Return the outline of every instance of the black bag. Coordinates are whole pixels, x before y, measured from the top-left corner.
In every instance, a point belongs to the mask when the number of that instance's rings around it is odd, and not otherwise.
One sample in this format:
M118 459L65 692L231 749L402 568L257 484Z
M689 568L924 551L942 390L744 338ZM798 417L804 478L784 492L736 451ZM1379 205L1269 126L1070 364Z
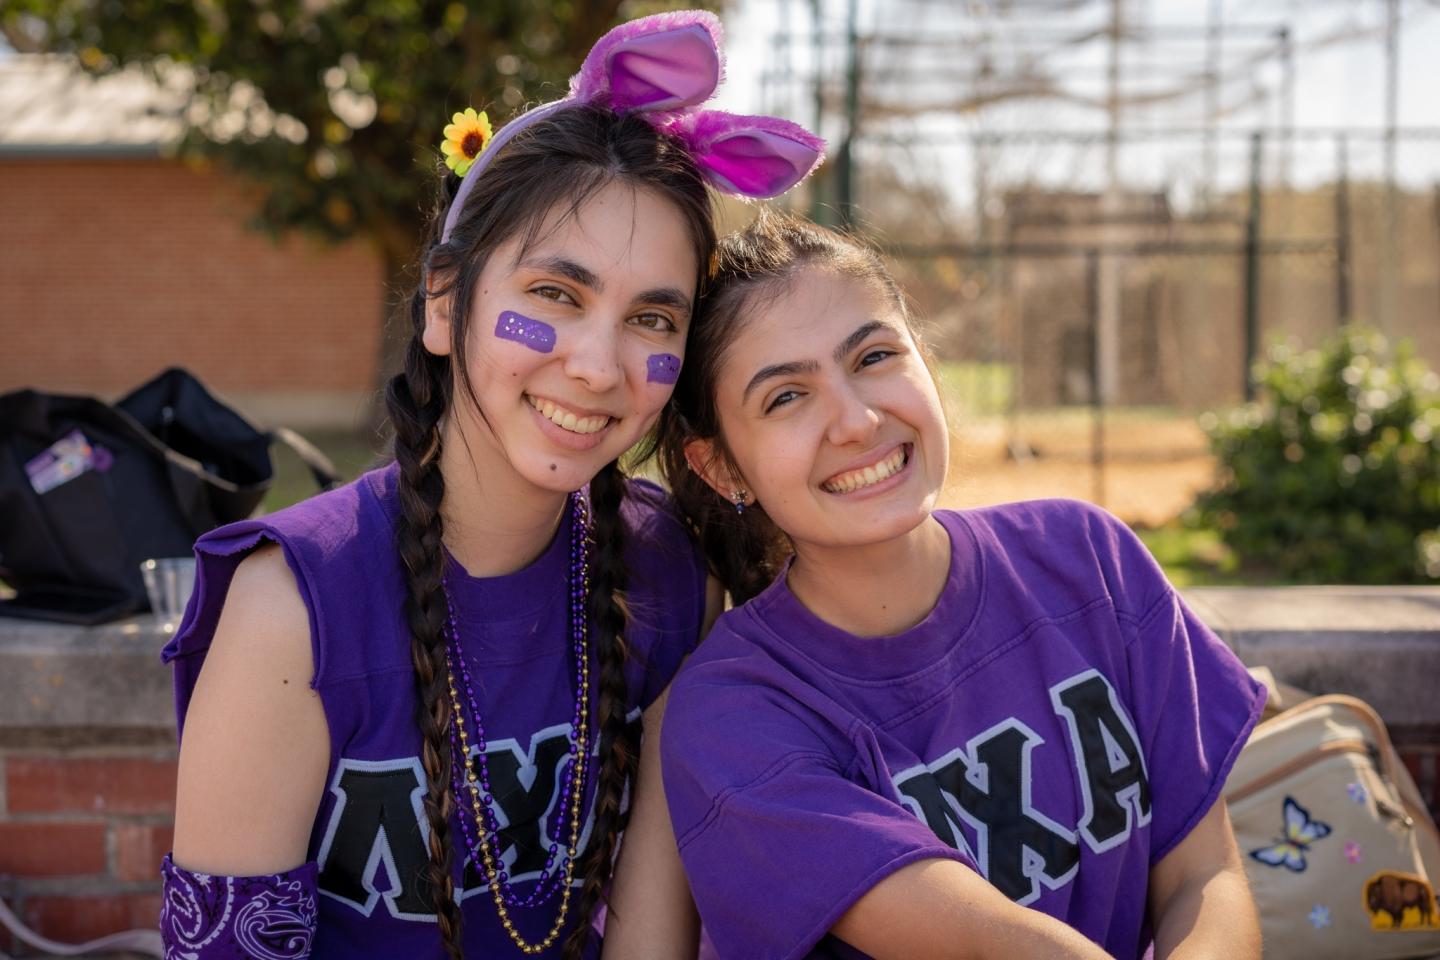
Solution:
M138 564L146 558L189 556L194 539L216 526L250 517L273 481L270 444L278 439L296 450L322 489L336 485L337 476L326 456L290 430L261 431L211 395L191 373L169 369L112 406L94 398L23 390L0 396L0 578L17 591L13 600L0 602L0 615L94 624L149 608Z

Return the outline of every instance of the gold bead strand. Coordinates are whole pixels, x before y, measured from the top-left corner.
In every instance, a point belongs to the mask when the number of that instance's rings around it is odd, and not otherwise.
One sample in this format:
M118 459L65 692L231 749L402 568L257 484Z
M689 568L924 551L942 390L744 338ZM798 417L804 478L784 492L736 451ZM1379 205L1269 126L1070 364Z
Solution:
M461 741L467 791L470 797L482 854L481 866L502 926L518 949L526 955L538 955L548 949L556 942L568 916L580 837L583 831L584 781L588 764L589 722L589 660L588 619L582 624L579 677L581 710L576 737L576 756L570 795L567 799L571 814L570 833L561 889L561 900L555 921L546 936L535 942L527 941L516 928L503 897L496 860L485 825L484 804L478 781L468 759L468 735L465 728L461 703L447 650L447 680L452 712L457 722L457 733ZM581 564L582 591L588 599L589 590L588 548ZM586 514L580 519L587 529L586 538L587 546L591 543L588 533L588 504L584 504Z

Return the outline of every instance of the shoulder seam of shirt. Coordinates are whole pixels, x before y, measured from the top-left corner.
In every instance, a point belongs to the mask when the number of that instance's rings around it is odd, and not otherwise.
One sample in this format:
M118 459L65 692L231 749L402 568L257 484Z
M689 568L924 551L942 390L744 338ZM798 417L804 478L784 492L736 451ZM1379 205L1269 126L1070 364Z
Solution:
M768 767L746 783L725 788L712 801L704 817L677 839L677 848L683 848L695 839L719 817L729 799L734 796L772 779L788 767L801 760L816 760L834 764L835 758L827 754L815 751L796 751L787 754L772 762Z
M1173 607L1176 595L1172 587L1166 583L1166 587L1146 611L1138 617L1124 614L1124 618L1130 622L1135 632L1127 644L1127 648L1137 638L1140 632L1149 626L1152 620L1156 619L1163 610ZM1117 616L1123 615L1117 609Z

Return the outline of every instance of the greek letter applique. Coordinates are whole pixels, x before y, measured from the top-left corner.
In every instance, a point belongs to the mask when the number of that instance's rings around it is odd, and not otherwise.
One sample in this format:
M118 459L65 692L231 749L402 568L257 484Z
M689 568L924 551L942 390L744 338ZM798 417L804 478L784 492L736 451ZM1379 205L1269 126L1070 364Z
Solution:
M1039 899L1044 888L1057 889L1072 881L1079 867L1082 845L1098 855L1122 845L1151 819L1151 798L1146 763L1134 725L1107 679L1092 668L1050 687L1051 705L1071 737L1076 776L1083 796L1083 808L1074 829L1048 818L1032 804L1031 752L1046 741L1018 719L1011 717L972 738L963 748L953 750L935 761L894 775L893 781L903 803L947 843L971 857L987 879L1015 902L1025 906Z
M964 748L955 750L929 765L904 772L894 782L907 805L943 840L973 857L982 874L1006 896L1024 906L1040 898L1043 886L1052 890L1071 882L1079 866L1080 850L1077 835L1039 812L1031 803L1031 751L1045 741L1021 722L1012 718L974 737ZM964 821L977 835L973 852L959 826Z

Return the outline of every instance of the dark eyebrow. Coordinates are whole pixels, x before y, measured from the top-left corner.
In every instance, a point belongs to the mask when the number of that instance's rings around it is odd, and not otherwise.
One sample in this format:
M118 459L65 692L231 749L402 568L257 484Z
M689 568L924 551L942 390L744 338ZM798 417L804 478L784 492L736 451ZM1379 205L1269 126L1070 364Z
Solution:
M836 363L843 363L846 356L872 334L878 330L883 330L898 336L899 332L890 324L880 321L871 321L862 325L844 339L836 348L833 355Z
M742 394L742 403L746 401L753 389L766 380L782 377L786 377L800 374L817 372L819 368L819 363L813 359L803 361L794 361L766 366L756 373L747 384Z
M644 291L635 298L636 303L672 308L688 318L693 310L691 299L678 289L673 287L663 287Z
M579 263L561 256L526 259L517 265L519 266L557 274L598 293L604 291L604 283L596 273ZM637 303L668 307L682 313L688 318L694 310L691 299L675 287L661 287L642 292L634 299Z
M766 366L756 373L747 384L742 394L742 404L746 400L753 389L766 380L819 371L819 363L814 360L788 362ZM898 331L893 325L880 321L871 321L862 325L846 337L836 348L833 355L837 363L843 363L846 356L869 336L878 330L883 330L898 335Z
M603 292L604 285L599 276L588 268L572 260L558 256L526 259L520 262L518 266L554 273L597 292Z

